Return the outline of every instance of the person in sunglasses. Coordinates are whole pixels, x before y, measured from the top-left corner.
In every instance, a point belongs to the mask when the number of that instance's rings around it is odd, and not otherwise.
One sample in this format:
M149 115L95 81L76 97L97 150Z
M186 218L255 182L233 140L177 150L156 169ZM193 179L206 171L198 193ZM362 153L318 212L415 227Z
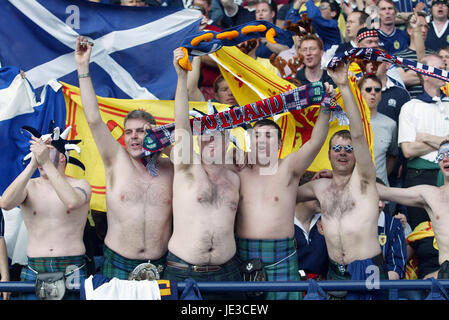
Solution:
M441 174L439 177L439 168L438 163L435 159L440 143L444 140L449 139L449 98L441 91L440 87L444 85L444 81L428 76L421 76L422 80L424 92L415 99L413 99L403 105L399 116L398 133L398 143L407 161L407 166L405 176L404 187L408 187L425 184L439 186L443 184ZM408 221L413 230L421 222L429 220L429 216L424 209L411 206L407 206ZM424 57L421 63L440 69L444 69L445 65L441 57L433 54Z
M350 122L350 132L346 130L337 131L329 141L329 149L328 154L333 173L332 179L317 179L298 187L297 202L301 202L318 199L321 210L322 224L330 261L327 276L327 280L365 280L372 281L388 279L387 267L378 240L377 226L379 213L378 208L379 197L376 188L376 171L363 129L362 119L353 93L348 82L348 63L340 63L335 70L327 70L340 90L344 103L346 112ZM374 299L383 298L382 293L377 290L370 290L365 293L327 292L330 299Z
M393 170L398 155L397 136L397 126L394 120L378 112L378 106L381 100L382 92L382 84L379 78L373 74L367 74L358 83L361 93L369 108L370 112L370 122L373 132L374 141L373 144L377 176L389 187L388 175Z
M429 185L418 185L407 188L394 188L383 186L377 183L377 188L381 199L385 200L394 201L408 206L419 207L425 209L432 223L439 253L439 261L440 267L437 277L439 279L449 279L449 216L447 207L449 202L449 140L445 140L440 143L435 161L438 162L439 169L444 178L444 184L440 187Z

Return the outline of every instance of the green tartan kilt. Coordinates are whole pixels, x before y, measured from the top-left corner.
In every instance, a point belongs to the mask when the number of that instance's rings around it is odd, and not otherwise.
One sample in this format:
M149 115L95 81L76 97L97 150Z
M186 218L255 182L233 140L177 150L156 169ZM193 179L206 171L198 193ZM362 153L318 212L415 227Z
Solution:
M268 281L300 281L298 270L298 263L294 238L290 238L270 240L250 239L237 238L237 244L239 256L242 261L253 259L260 259L264 264L268 279ZM266 297L267 300L302 300L302 292L267 292Z
M139 264L144 263L148 263L148 260L141 260L129 259L124 257L113 251L106 246L104 246L104 261L101 272L105 277L112 278L117 278L123 280L128 280L129 275ZM156 260L151 260L151 263L157 267L161 266L162 270L164 270L166 265L166 254L164 256ZM161 278L162 280L162 273Z

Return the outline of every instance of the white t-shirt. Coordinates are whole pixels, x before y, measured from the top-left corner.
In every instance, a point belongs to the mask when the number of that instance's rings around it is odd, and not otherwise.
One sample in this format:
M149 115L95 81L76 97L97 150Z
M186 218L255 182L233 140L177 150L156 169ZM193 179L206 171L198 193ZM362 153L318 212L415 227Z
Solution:
M443 101L439 101L435 103L428 103L417 99L413 99L403 105L399 116L398 135L398 144L405 142L412 142L416 141L416 133L426 133L437 136L449 136L449 99L444 97ZM437 151L433 151L420 157L423 159L436 163Z

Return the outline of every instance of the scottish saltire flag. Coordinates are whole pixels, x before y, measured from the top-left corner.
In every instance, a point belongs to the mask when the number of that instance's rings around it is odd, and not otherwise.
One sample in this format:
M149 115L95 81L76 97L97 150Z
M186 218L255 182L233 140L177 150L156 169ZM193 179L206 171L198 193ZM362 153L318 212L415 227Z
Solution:
M29 126L34 128L43 133L47 133L52 121L54 121L54 125L65 129L66 112L65 101L60 84L55 81L50 81L48 85L44 86L40 99L37 99L33 89L27 80L23 79L18 68L14 67L6 67L0 69L0 170L0 193L1 195L8 186L23 170L28 163L23 163L23 158L29 153L30 139L30 135L21 133L21 126ZM33 178L39 174L37 170Z
M132 7L95 3L84 0L3 0L0 12L0 62L2 66L15 66L24 70L29 80L35 89L40 90L50 79L57 79L78 86L74 53L77 35L84 35L94 42L90 69L96 93L103 97L145 99L157 99L170 100L174 98L176 79L176 75L172 62L174 49L178 47L184 38L190 34L197 32L200 20L200 11L187 9Z

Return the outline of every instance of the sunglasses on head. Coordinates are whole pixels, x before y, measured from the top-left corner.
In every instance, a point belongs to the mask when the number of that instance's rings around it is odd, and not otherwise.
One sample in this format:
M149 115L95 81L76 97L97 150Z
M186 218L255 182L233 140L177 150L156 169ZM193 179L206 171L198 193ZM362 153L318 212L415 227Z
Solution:
M368 93L372 93L370 92L374 89L375 92L378 93L382 90L381 89L380 87L373 87L375 88L371 87L366 87L364 90Z
M443 160L445 156L449 158L449 151L445 151L447 152L442 152L437 155L436 160L438 162L442 161Z
M340 152L343 148L344 147L338 144L333 146L332 145L332 150L334 150L336 152ZM352 153L353 151L353 146L351 145L345 145L344 148L347 153Z

